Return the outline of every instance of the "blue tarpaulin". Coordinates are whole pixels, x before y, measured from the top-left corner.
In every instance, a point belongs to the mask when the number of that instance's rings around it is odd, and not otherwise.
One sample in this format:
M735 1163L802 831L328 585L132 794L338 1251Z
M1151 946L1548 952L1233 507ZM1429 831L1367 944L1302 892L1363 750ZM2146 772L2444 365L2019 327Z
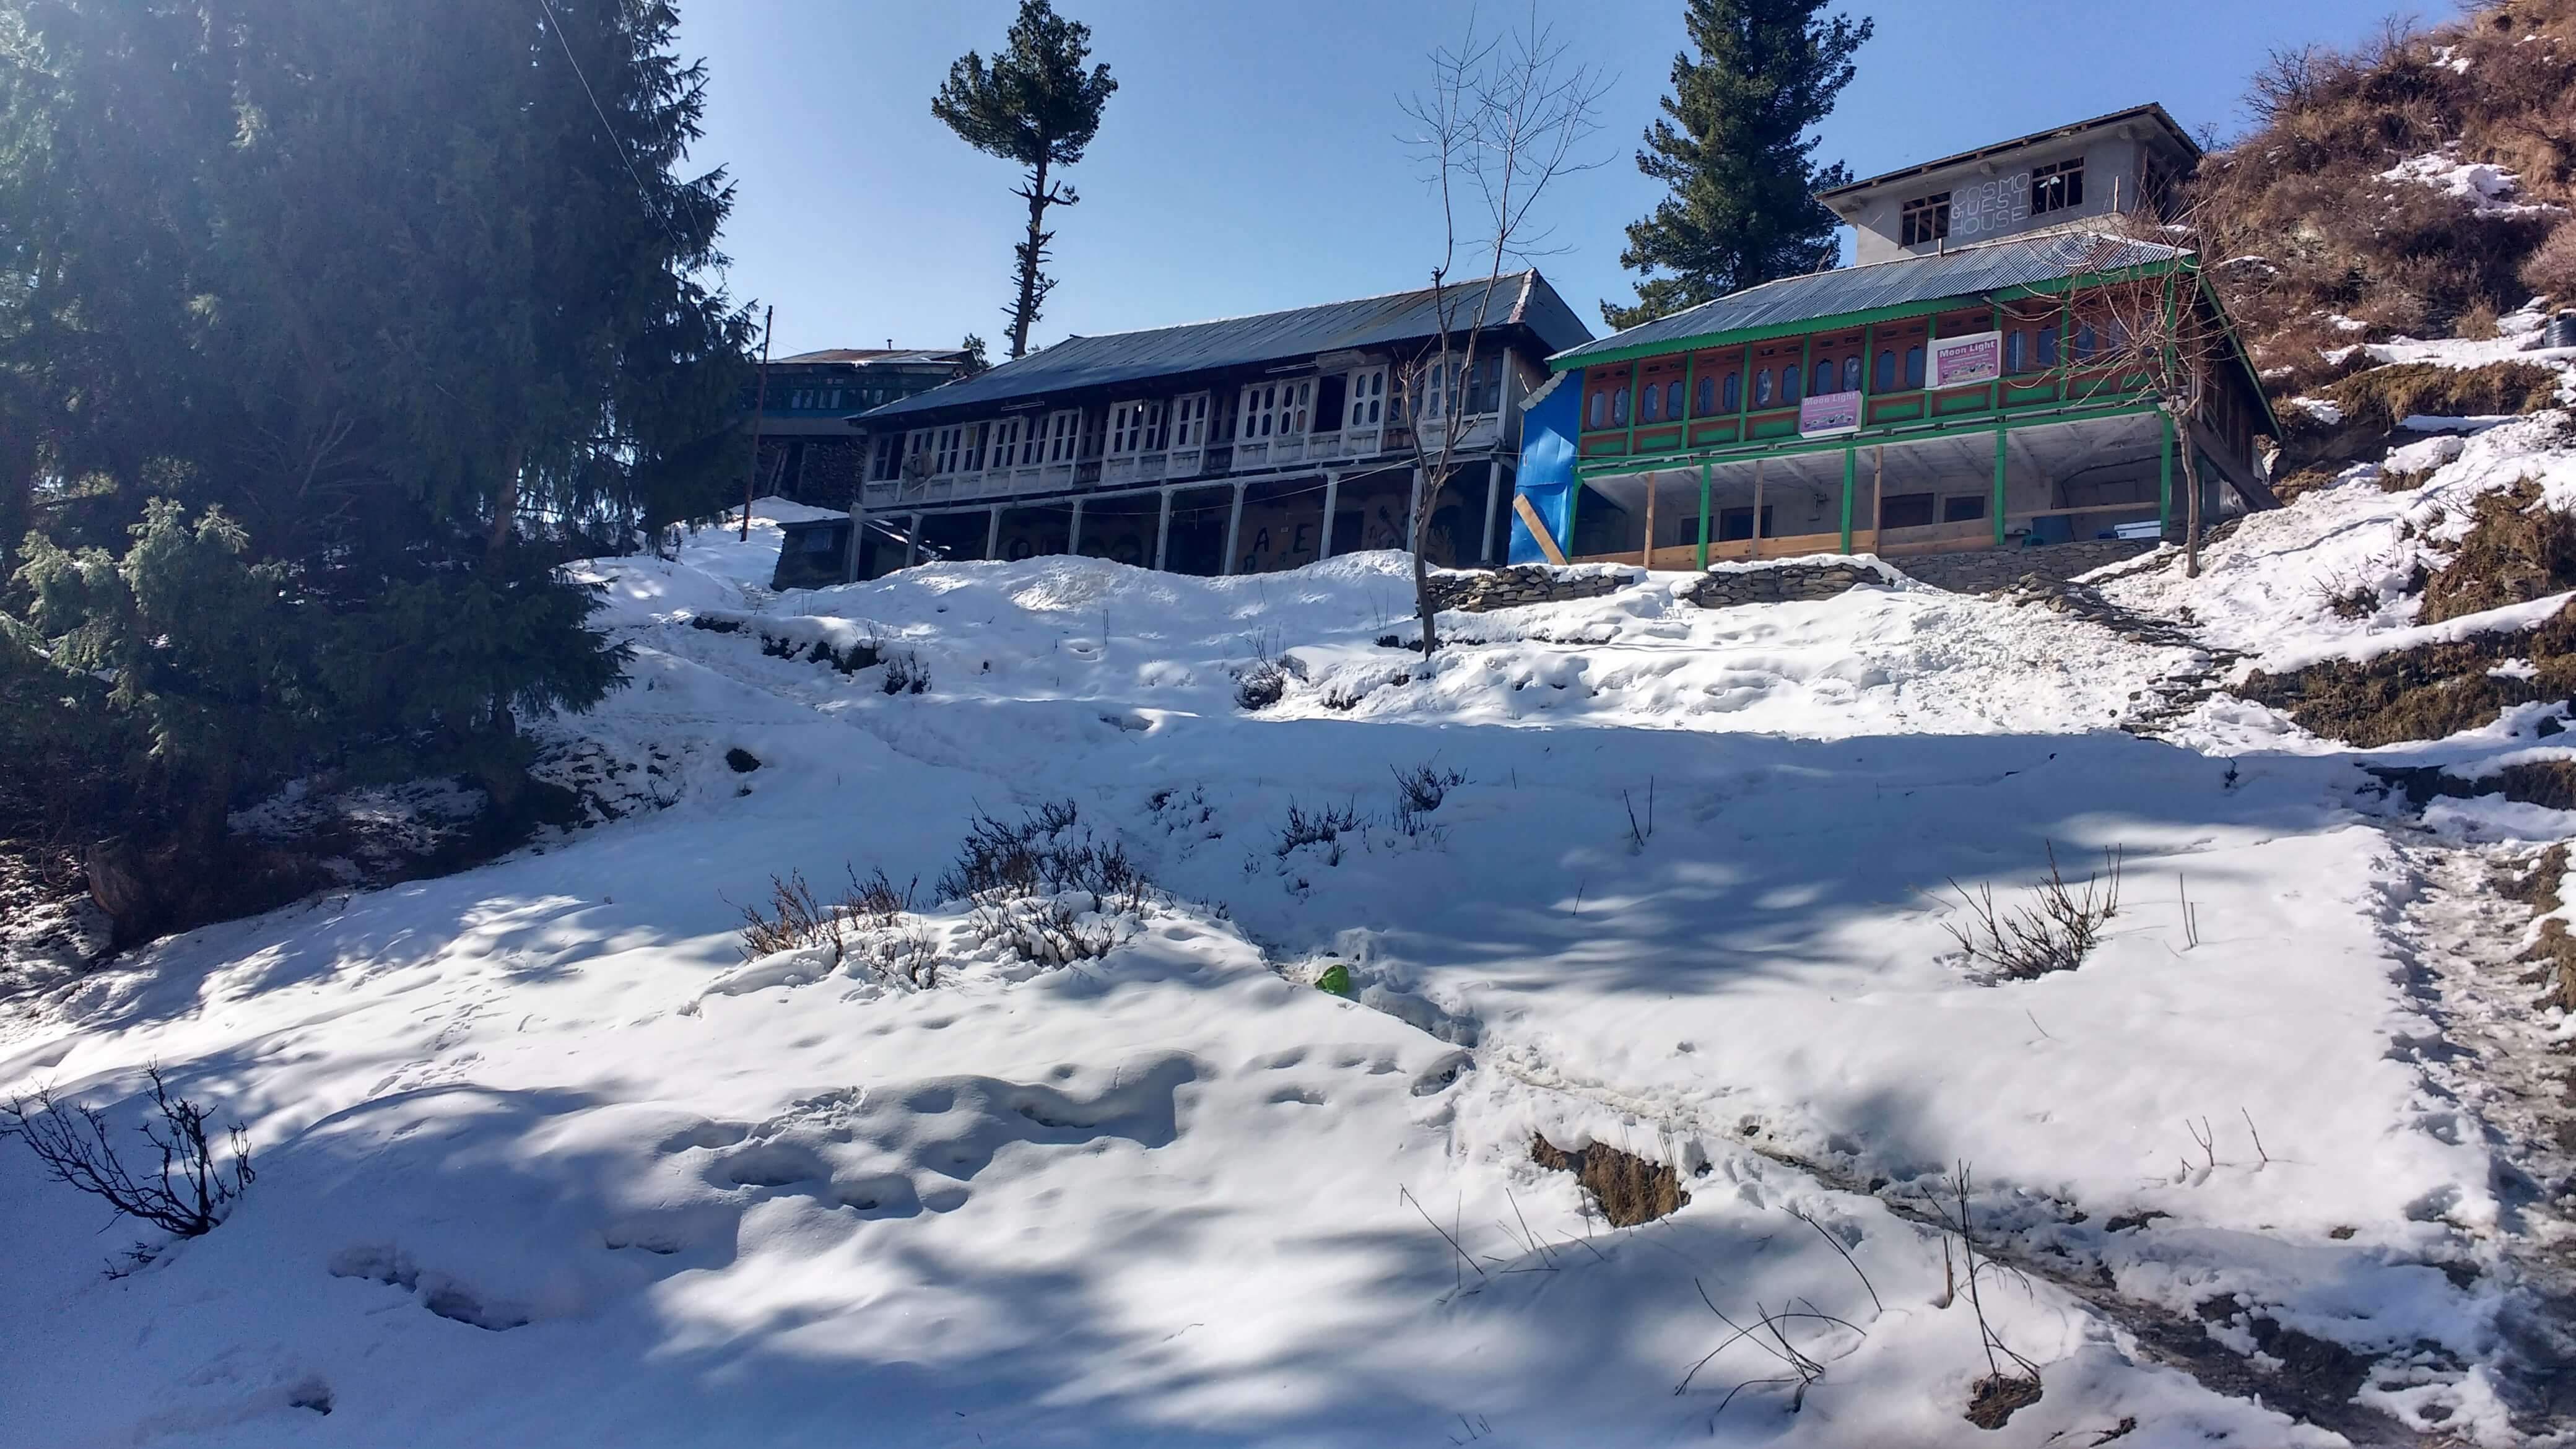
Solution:
M1582 391L1581 369L1561 374L1550 391L1523 415L1523 450L1515 485L1519 496L1526 498L1564 550L1570 543L1577 452L1575 442ZM1546 556L1515 509L1508 558L1511 563L1546 562Z

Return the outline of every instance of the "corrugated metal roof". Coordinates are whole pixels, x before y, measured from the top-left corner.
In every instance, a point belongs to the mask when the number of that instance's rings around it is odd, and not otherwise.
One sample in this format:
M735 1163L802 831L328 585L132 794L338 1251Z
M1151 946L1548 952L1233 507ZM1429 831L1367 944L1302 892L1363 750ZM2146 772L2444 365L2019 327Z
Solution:
M1104 335L1075 337L967 379L884 405L861 415L864 421L1001 402L1164 376L1294 360L1340 349L1379 347L1431 337L1439 330L1434 289L1423 289L1251 316ZM1591 333L1534 269L1505 276L1495 298L1499 310L1487 325L1508 322L1528 326L1544 349L1555 350L1585 341ZM1483 281L1451 284L1452 299L1465 292L1468 309Z
M832 348L805 352L772 360L771 366L812 365L838 363L865 365L923 363L953 363L963 359L964 353L957 349L866 349Z
M1917 257L1775 280L1556 354L1551 365L1580 364L1585 358L1660 342L1677 342L1855 313L1883 307L1961 297L2060 279L2075 274L2172 260L2187 254L2182 249L2086 233L2051 233Z

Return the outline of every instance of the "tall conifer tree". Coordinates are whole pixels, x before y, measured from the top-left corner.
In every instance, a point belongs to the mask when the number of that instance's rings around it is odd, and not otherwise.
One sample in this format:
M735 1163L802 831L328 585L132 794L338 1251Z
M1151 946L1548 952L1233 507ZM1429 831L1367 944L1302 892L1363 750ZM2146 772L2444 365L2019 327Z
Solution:
M1629 225L1621 265L1643 274L1636 306L1601 305L1605 322L1622 330L1761 282L1822 269L1837 257L1836 220L1813 196L1851 179L1844 164L1817 165L1812 129L1828 115L1855 72L1851 57L1873 34L1873 21L1819 16L1829 0L1688 0L1684 23L1692 50L1676 55L1661 118L1648 128L1636 160L1641 173L1666 184L1671 193L1648 217Z

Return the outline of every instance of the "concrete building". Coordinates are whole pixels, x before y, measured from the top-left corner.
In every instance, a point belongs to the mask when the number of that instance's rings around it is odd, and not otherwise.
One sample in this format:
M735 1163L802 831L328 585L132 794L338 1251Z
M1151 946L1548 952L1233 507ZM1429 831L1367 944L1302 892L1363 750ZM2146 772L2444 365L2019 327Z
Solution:
M1430 554L1442 564L1500 561L1524 396L1546 378L1545 357L1589 339L1589 331L1535 270L1507 275L1494 290L1478 355L1452 379L1427 377L1446 317L1458 348L1484 283L1429 289L1183 326L1069 339L969 379L879 406L855 419L869 458L857 560L849 558L849 520L790 525L776 582L784 588L876 576L913 562L1082 554L1202 576L1274 571L1361 549L1402 547L1418 478L1412 428L1400 405L1409 392L1435 418L1461 409L1458 467L1434 506Z
M1516 522L1511 558L1650 559L1654 567L1703 567L1709 559L1859 551L1893 555L2174 534L2186 512L2180 449L2189 448L2203 482L2202 517L2273 505L2256 440L2279 432L2243 351L2189 249L2102 228L2105 213L2163 207L2197 149L2152 105L1855 183L1823 198L1857 227L1856 266L1773 281L1551 356L1552 381L1529 405L1519 489L1539 530ZM2131 320L2188 317L2206 342L2205 395L2196 415L2178 429L2157 406Z

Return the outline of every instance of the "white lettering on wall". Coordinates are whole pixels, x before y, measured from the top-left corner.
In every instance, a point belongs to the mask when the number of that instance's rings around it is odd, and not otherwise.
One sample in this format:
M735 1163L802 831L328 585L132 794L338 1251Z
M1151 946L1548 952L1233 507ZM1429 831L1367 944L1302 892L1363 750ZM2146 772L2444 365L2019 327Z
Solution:
M2030 218L2030 172L2024 171L1952 189L1950 233L1954 237L1976 237L2010 232Z

